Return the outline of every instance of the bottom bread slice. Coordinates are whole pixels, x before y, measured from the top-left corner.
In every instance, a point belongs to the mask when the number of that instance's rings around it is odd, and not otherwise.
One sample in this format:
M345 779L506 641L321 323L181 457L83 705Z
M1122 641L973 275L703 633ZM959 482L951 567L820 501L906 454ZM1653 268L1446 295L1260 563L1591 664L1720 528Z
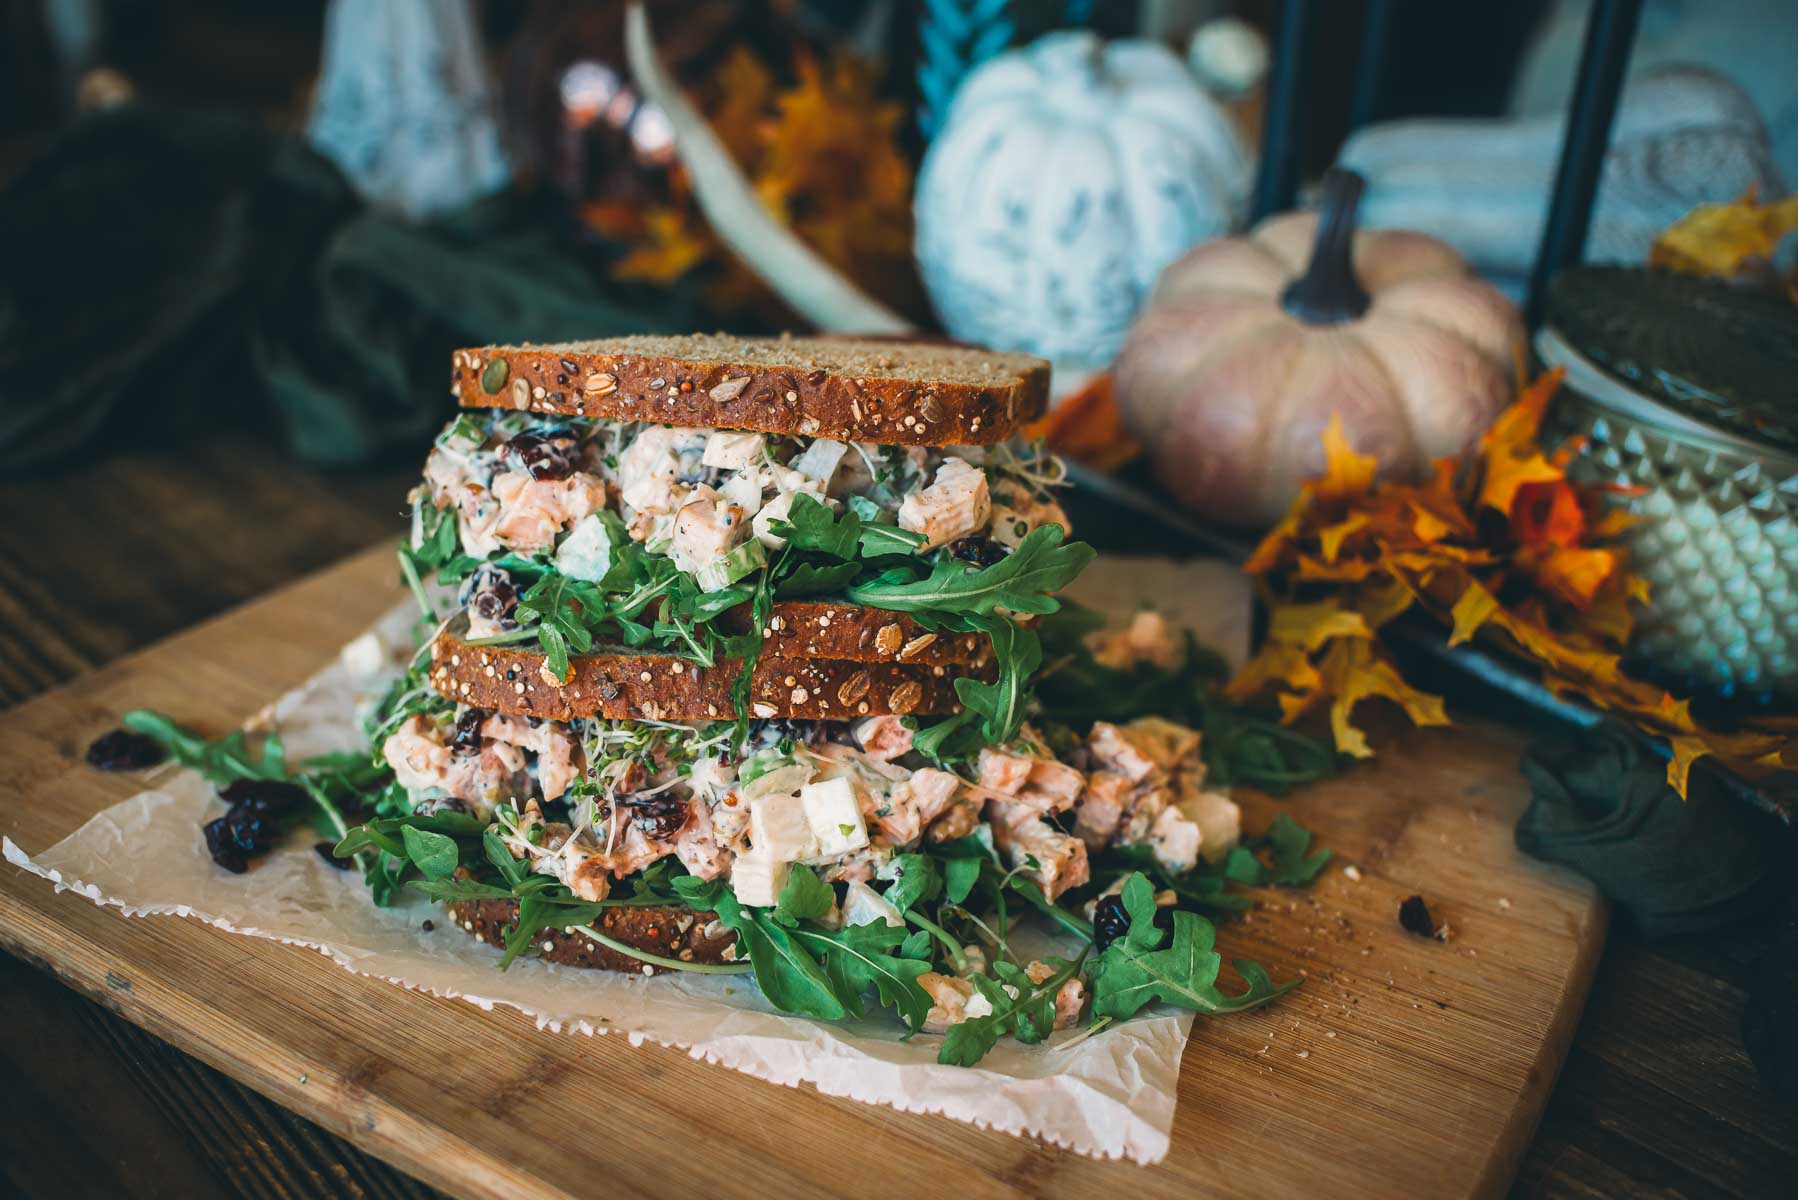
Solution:
M647 953L683 962L717 964L732 961L726 953L735 942L735 933L716 924L716 913L671 907L621 907L608 908L590 926L611 939ZM547 961L571 967L653 974L668 970L608 947L571 927L539 930L534 936L533 954ZM507 933L517 924L518 902L506 898L448 902L447 912L461 930L492 946L503 947Z

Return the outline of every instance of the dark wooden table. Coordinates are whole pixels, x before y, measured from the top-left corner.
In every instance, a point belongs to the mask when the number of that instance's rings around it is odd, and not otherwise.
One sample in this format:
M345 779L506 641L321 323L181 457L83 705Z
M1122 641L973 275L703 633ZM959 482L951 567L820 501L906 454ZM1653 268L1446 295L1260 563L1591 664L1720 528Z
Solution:
M177 451L123 455L0 488L0 705L11 704L402 530L403 495L416 476L412 463L337 477L304 472L256 440L227 437ZM149 1036L23 962L0 955L0 1087L9 1115L0 1125L0 1191L28 1197L426 1196L423 1186ZM1576 1041L1515 1189L1522 1196L1770 1197L1798 1194L1798 1115L1764 1089L1740 1045L1739 1026L1748 973L1788 918L1781 916L1717 935L1647 945L1623 929L1613 934Z

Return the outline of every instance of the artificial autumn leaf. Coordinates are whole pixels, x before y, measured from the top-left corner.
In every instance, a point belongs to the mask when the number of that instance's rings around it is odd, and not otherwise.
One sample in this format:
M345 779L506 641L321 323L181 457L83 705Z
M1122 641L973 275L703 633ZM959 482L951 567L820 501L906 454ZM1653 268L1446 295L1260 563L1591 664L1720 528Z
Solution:
M1365 699L1382 697L1397 703L1416 726L1450 724L1440 697L1419 691L1405 681L1391 662L1377 655L1371 641L1347 638L1331 642L1319 666L1325 692L1332 698L1330 710L1331 727L1337 750L1355 757L1371 757L1373 753L1362 732L1351 722L1353 711Z
M1660 235L1650 252L1649 265L1697 275L1733 279L1769 263L1782 239L1798 229L1798 194L1772 204L1758 205L1753 189L1734 203L1700 205Z
M1083 387L1061 398L1046 415L1022 430L1026 441L1043 441L1055 452L1100 472L1111 472L1142 454L1142 446L1130 438L1124 427L1121 411L1116 403L1112 375L1108 371L1095 374Z
M1492 616L1498 607L1497 597L1479 583L1470 583L1455 602L1451 610L1452 626L1447 645L1454 646L1469 641Z
M1441 700L1408 686L1374 635L1387 623L1419 607L1444 625L1450 645L1477 640L1534 663L1550 693L1594 704L1675 742L1668 780L1683 792L1692 761L1713 754L1748 776L1798 765L1798 723L1760 719L1728 732L1699 725L1687 703L1624 670L1622 657L1635 624L1630 604L1648 599L1647 581L1629 572L1621 550L1610 544L1629 519L1598 507L1608 489L1575 485L1564 474L1577 446L1546 450L1538 441L1543 415L1560 377L1558 371L1537 379L1493 424L1468 462L1444 460L1417 485L1375 480L1371 459L1353 453L1336 422L1324 434L1326 475L1306 485L1282 521L1261 540L1245 569L1263 578L1273 604L1268 637L1228 688L1234 698L1268 697L1289 723L1325 709L1340 752L1366 757L1373 749L1353 719L1358 702L1375 695L1396 701L1418 725L1446 722Z
M1326 502L1340 500L1365 494L1373 484L1377 469L1377 456L1358 454L1349 442L1339 413L1333 411L1322 438L1325 455L1325 474L1311 485L1313 495Z
M1480 505L1510 517L1518 490L1529 483L1552 483L1564 479L1564 471L1545 456L1535 442L1548 400L1558 387L1564 372L1564 368L1557 368L1535 381L1499 418L1481 441L1481 455L1484 468L1478 499Z

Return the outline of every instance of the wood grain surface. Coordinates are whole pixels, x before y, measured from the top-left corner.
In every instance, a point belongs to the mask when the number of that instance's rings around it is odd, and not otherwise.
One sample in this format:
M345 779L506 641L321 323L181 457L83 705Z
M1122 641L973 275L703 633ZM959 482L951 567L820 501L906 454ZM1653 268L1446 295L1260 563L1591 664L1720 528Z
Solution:
M256 439L212 436L195 439L178 451L140 449L45 475L0 481L0 511L26 517L0 522L0 705L13 704L402 529L401 497L417 471L414 458L350 475L322 475L296 467ZM0 953L0 1007L10 1018L0 1042L0 1087L14 1103L0 1130L0 1191L28 1197L413 1196L429 1192L386 1163L119 1017L102 971L94 1003L43 966ZM1798 1172L1798 1116L1767 1093L1739 1045L1738 1024L1751 970L1791 918L1782 914L1715 934L1647 944L1625 927L1613 931L1566 1066L1511 1191L1518 1196L1760 1197L1786 1194ZM1053 1168L1012 1174L1010 1192L1032 1195ZM868 1179L845 1180L842 1191L877 1192ZM696 1112L713 1112L701 1090Z
M727 1188L742 1169L801 1194L831 1194L847 1179L880 1174L901 1190L996 1193L1015 1183L1051 1195L1123 1188L1152 1195L1254 1196L1398 1190L1401 1194L1498 1195L1508 1186L1568 1045L1602 942L1605 913L1586 883L1522 860L1509 835L1524 798L1510 738L1487 730L1411 733L1387 746L1379 763L1304 790L1288 805L1339 857L1312 890L1266 893L1265 906L1222 930L1225 955L1252 955L1282 977L1305 973L1307 986L1270 1010L1200 1023L1185 1058L1172 1154L1154 1169L1095 1161L996 1132L769 1085L662 1049L538 1032L526 1017L428 998L346 973L314 953L229 935L190 920L128 920L13 871L0 876L0 939L150 1030L434 1184L465 1195L582 1195L600 1173L627 1191ZM7 777L0 830L29 849L43 849L136 785L80 766L81 748L130 704L162 708L205 730L221 731L305 677L398 594L386 545L307 581L91 674L0 719L0 760ZM603 1140L557 1138L559 1115L625 1104L633 1120ZM1394 917L1400 899L1417 891L1455 932L1445 943L1403 933ZM662 1154L698 1112L730 1112L705 1155ZM1271 819L1274 801L1247 796L1251 829Z

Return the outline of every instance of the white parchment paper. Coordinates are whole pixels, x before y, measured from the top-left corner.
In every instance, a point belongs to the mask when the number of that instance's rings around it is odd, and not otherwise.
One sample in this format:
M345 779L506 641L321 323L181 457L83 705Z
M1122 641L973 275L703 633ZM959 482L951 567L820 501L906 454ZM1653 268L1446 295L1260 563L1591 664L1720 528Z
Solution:
M1072 1029L1032 1047L1006 1039L974 1069L937 1065L939 1038L923 1035L902 1042L899 1022L879 1017L835 1025L773 1012L745 976L665 975L647 978L518 960L503 974L494 968L500 954L463 933L422 897L388 910L372 905L358 873L335 871L310 849L307 835L235 876L215 867L208 857L200 825L224 810L210 785L193 772L169 771L158 787L111 807L51 848L32 854L5 838L3 855L16 866L129 916L170 915L199 918L225 930L317 949L348 970L480 1006L510 1005L548 1029L591 1034L613 1031L687 1050L692 1055L788 1086L807 1081L825 1093L950 1117L1017 1134L1031 1135L1088 1154L1155 1163L1167 1153L1180 1060L1192 1020L1191 1014L1152 1014L1090 1036ZM396 660L410 651L410 602L374 626L384 666L370 674L367 656L347 653L275 704L267 717L283 734L290 761L326 751L363 749L355 710L381 692ZM1248 595L1231 584L1241 575L1200 569L1178 581L1153 562L1142 564L1157 593L1178 582L1211 593L1201 636L1236 657L1246 646ZM1133 560L1113 559L1082 590L1084 603L1138 605ZM420 923L435 913L436 930L426 933Z

